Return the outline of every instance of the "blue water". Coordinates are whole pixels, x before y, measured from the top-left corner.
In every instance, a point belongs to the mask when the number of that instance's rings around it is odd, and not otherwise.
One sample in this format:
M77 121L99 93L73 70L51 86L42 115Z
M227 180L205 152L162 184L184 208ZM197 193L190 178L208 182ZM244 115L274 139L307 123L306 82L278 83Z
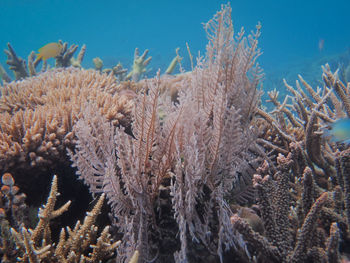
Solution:
M180 53L188 62L188 58L185 42L189 44L192 54L205 51L206 37L201 23L208 21L225 1L214 0L140 1L120 1L102 0L98 1L80 0L0 0L0 49L5 49L7 42L11 43L19 56L26 58L31 51L36 50L50 42L55 42L60 39L70 44L87 45L87 50L83 66L92 67L92 59L97 56L102 58L106 66L111 66L120 61L130 68L135 47L141 50L149 49L153 58L150 66L155 69L160 68L164 70L175 54L174 49L180 46ZM258 60L267 73L278 70L283 67L322 56L326 56L343 52L350 46L350 0L317 1L297 0L262 0L258 1L236 0L231 2L234 24L236 33L243 25L247 32L253 31L258 20L262 23L262 36L259 44L264 54ZM5 65L6 57L4 53L0 53L0 64ZM319 45L320 40L324 41L324 48L320 52Z

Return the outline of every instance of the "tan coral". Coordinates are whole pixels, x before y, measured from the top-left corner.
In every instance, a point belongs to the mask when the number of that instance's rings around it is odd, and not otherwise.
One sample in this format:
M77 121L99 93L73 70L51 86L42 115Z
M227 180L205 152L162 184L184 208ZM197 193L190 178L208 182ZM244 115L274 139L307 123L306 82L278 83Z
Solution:
M114 242L111 237L108 225L103 229L99 237L96 239L98 228L94 225L95 221L101 210L104 200L104 195L101 195L93 209L86 216L82 224L78 220L74 229L67 228L67 232L62 228L57 245L51 241L51 236L50 221L54 218L60 216L69 209L70 201L55 210L56 199L59 194L57 186L57 177L54 176L51 187L51 190L46 204L43 208L39 210L39 221L37 225L33 230L23 227L19 230L11 229L11 234L16 243L19 262L72 262L100 262L104 259L112 257L120 241Z
M72 126L80 115L81 109L85 107L86 103L96 103L102 114L116 126L120 124L126 126L130 123L130 113L133 102L126 96L118 93L119 88L113 75L102 74L93 70L83 70L72 68L46 71L38 76L14 82L6 83L1 87L0 110L0 167L5 170L14 166L25 168L37 166L50 165L57 161L65 160L66 148L72 146L73 142Z
M335 172L334 168L335 162L335 154L337 150L337 146L322 136L324 127L340 118L346 117L347 108L350 108L347 97L345 93L346 89L345 85L338 79L337 72L332 73L328 65L323 68L323 78L325 85L321 88L313 88L299 75L299 80L296 81L296 89L284 81L285 86L292 95L287 95L281 104L278 100L278 91L273 91L268 93L270 100L276 107L273 111L268 113L261 109L257 110L257 114L265 120L263 121L259 120L259 126L263 128L260 133L259 143L267 149L271 149L274 152L285 154L289 152L291 143L301 143L308 165L326 178L330 178Z
M268 113L261 109L257 111L258 118L255 123L259 131L259 142L269 154L272 174L268 175L260 173L253 178L258 195L260 212L267 230L265 236L271 243L266 243L258 233L254 232L237 216L232 216L232 223L236 226L247 242L252 244L258 251L272 262L339 262L339 241L341 236L344 243L348 244L349 240L349 204L349 188L345 187L348 162L347 156L349 149L347 144L331 142L326 136L322 136L325 127L339 118L345 118L350 110L347 88L349 84L344 84L338 79L337 72L332 73L328 65L323 68L323 76L324 84L323 88L313 89L300 75L295 88L284 82L291 95L287 95L282 103L278 101L278 91L269 92L270 100L276 108ZM281 153L293 159L288 170L281 167ZM294 238L285 236L282 240L276 233L280 234L289 223L289 235L293 234ZM278 243L284 240L292 240L288 247ZM286 181L279 183L279 175L283 175ZM285 218L278 223L278 218Z

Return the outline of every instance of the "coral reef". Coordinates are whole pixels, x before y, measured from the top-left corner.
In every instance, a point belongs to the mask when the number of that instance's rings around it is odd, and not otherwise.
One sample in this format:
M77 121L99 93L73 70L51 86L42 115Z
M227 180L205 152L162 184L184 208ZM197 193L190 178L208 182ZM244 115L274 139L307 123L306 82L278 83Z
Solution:
M4 173L1 179L2 183L0 205L0 261L5 263L20 262L69 262L73 263L78 262L103 262L114 257L120 241L113 241L109 232L110 226L105 226L101 232L95 224L96 219L100 213L105 198L104 194L100 196L91 211L87 213L81 224L78 220L73 229L66 227L61 229L57 242L53 241L51 226L53 220L69 210L71 200L55 210L58 194L57 176L54 176L51 185L51 189L45 205L40 209L37 215L38 219L36 225L33 229L26 226L30 224L28 217L28 209L24 201L26 197L15 184L12 174ZM129 263L136 263L139 258L139 254L136 249Z
M60 42L62 50L56 58L55 69L49 69L44 60L40 73L36 69L40 61L32 51L27 62L17 56L10 43L6 52L7 62L17 79L12 82L0 64L0 76L4 83L0 93L0 173L4 172L0 192L0 252L3 262L92 262L111 260L117 262L311 262L344 262L350 246L350 152L347 144L329 139L327 130L341 118L350 118L350 83L345 83L348 79L348 64L333 73L328 63L323 68L321 87L314 88L300 74L295 88L283 80L288 93L282 102L276 89L267 93L274 110L269 111L261 105L260 85L263 74L257 62L260 52L257 45L261 26L257 25L256 31L245 37L243 30L234 37L230 5L224 5L204 27L209 40L206 55L198 58L194 67L190 52L191 72L182 72L179 50L163 75L143 80L151 59L147 50L141 55L136 47L132 70L128 73L120 63L111 68L103 69L103 62L99 57L94 59L95 70L81 69L86 46L84 45L75 59L78 46ZM73 228L59 226L60 236L54 236L53 223L70 208L70 201L55 209L57 198L57 176L53 178L50 194L45 205L39 210L37 223L30 221L25 194L19 192L18 170L24 171L34 180L33 169L53 170L55 166L69 166L67 152L79 177L86 184L93 195L101 195L82 223L78 221ZM96 220L105 198L108 202L110 221L100 225ZM169 75L179 63L181 74L174 76Z
M103 62L101 58L97 57L93 59L93 62L96 70L106 73L110 74L114 74L116 78L121 85L129 80L132 80L132 83L136 83L142 80L142 79L149 70L147 67L150 62L152 57L146 58L148 54L148 50L145 50L143 54L140 57L138 48L135 48L134 59L132 69L129 74L127 69L123 68L122 64L120 63L111 68L106 68L102 70L103 66ZM165 72L165 74L172 74L178 64L180 64L182 58L178 54L179 47L176 50L176 55L171 62Z
M35 59L36 55L35 52L31 52L28 58L28 63L26 64L25 60L18 56L12 46L8 42L8 50L4 51L7 56L7 60L6 63L10 66L9 69L13 71L16 80L24 79L24 78L37 75L36 68L42 60L43 58ZM68 43L63 43L60 39L59 42L62 46L60 53L56 58L55 66L56 68L61 67L68 67L72 66L76 67L81 68L81 64L84 57L86 47L87 46L83 45L76 59L73 56L79 46L73 44L68 49ZM0 70L3 81L8 82L12 81L2 68ZM46 61L43 61L41 72L48 70Z
M73 146L73 138L72 127L75 121L80 115L81 110L87 102L94 101L103 115L115 125L120 125L128 126L130 121L129 115L133 103L124 96L119 96L115 78L110 75L102 74L96 71L69 68L50 70L35 77L18 82L5 83L1 88L0 107L0 162L1 172L15 167L23 169L38 166L46 167L66 160L66 147Z
M1 81L0 83L5 82L10 82L11 80L11 78L10 78L5 70L1 64L0 65L0 81Z
M86 216L82 224L78 221L73 229L67 227L67 231L62 228L57 244L53 242L51 236L50 223L54 218L58 217L68 210L70 204L70 200L56 210L55 206L58 194L57 183L57 176L53 177L50 193L46 203L38 212L39 221L34 229L30 229L22 225L15 228L11 228L11 237L16 245L15 251L17 258L11 260L3 255L2 262L88 262L98 262L113 256L117 247L121 241L112 241L109 231L109 227L107 225L98 236L98 227L94 226L97 217L100 212L104 199L104 195L101 195L94 207Z
M134 60L133 64L132 69L128 74L126 77L126 79L130 79L136 82L140 80L142 76L142 74L145 74L147 70L146 68L150 62L152 58L153 57L150 57L146 58L148 54L149 50L148 52L147 48L141 56L139 54L139 50L140 49L136 48L134 54Z
M258 201L261 217L263 219L265 230L265 235L255 232L245 220L236 215L232 216L231 220L236 230L243 235L244 239L251 245L251 251L257 262L339 262L339 241L340 235L339 224L346 232L346 223L342 220L341 216L332 211L331 196L333 193L323 192L321 195L315 194L316 190L312 177L312 173L309 167L305 168L303 179L304 185L301 201L296 207L291 198L289 186L289 170L293 160L291 153L286 159L283 155L278 156L280 165L285 167L279 167L278 171L273 176L265 169L269 167L265 163L265 168L261 169L266 175L257 174L254 178L254 186L257 190L258 194ZM290 208L294 204L294 209L300 212L291 213ZM325 229L331 229L328 235ZM331 222L334 220L338 222Z
M28 215L28 208L25 202L26 196L24 193L20 193L20 189L15 183L14 179L10 173L6 173L2 175L1 182L2 182L0 194L0 252L1 262L16 262L16 256L17 256L15 243L11 236L10 228L13 227L19 228L23 222L28 223L29 220Z
M106 68L102 70L103 66L103 62L101 58L97 57L93 59L95 69L101 72L114 74L119 84L120 83L129 80L136 82L142 79L149 70L147 67L153 57L147 57L149 51L147 49L140 57L138 48L135 48L134 57L132 68L130 72L119 63L111 68ZM44 60L33 51L29 54L27 65L25 60L18 56L12 46L8 42L8 50L4 51L8 58L6 62L10 67L8 68L12 70L15 76L15 80L18 80L37 75L48 70L49 68L46 60ZM82 68L82 63L86 50L86 46L84 43L75 59L74 55L78 48L78 45L73 44L68 49L68 43L63 43L60 39L58 43L61 47L59 54L55 58L55 68L66 68L72 66L78 68ZM176 51L176 55L169 65L165 73L166 74L172 74L177 64L179 64L182 58L179 56L177 47ZM11 82L11 78L0 64L0 79L4 82ZM40 71L36 69L41 61L42 63L42 67Z
M14 71L15 79L18 80L29 76L27 68L25 61L21 58L17 56L12 46L11 47L10 43L7 44L8 48L9 49L4 51L7 56L7 60L6 63L10 66L10 70Z
M260 33L260 24L255 32L246 39L241 31L234 42L230 8L227 4L205 26L209 39L206 57L200 60L193 71L179 79L177 104L171 103L170 96L163 96L162 87L167 87L168 82L172 83L173 78L161 78L160 74L155 78L137 82L141 88L135 97L131 134L122 128L115 129L96 109L94 105L89 105L74 127L74 131L78 139L75 152L69 152L73 163L78 169L78 173L93 193L105 193L112 209L116 224L124 235L118 253L120 262L131 257L133 251L137 249L143 262L151 259L157 262L173 261L173 252L176 262L223 261L225 249L240 245L239 237L235 235L230 220L231 211L225 197L229 194L234 185L238 185L242 178L250 178L258 149L255 136L251 125L259 99L259 82L262 75L256 60L260 53L257 44Z
M63 43L60 39L59 43L63 46L61 51L59 55L56 58L56 62L55 64L56 68L59 67L68 67L72 66L76 67L81 68L81 64L85 54L86 46L87 45L83 45L80 50L76 58L73 57L78 47L78 45L71 45L68 49L68 43Z
M174 70L177 64L180 64L182 59L184 58L180 57L179 53L177 52L179 52L179 48L176 48L175 53L176 51L176 55L171 62L165 72L165 74L172 74L172 73Z
M257 192L258 204L258 212L263 222L265 230L264 234L255 232L245 220L236 215L232 216L231 220L234 226L243 236L250 246L250 250L256 262L340 262L339 245L346 247L349 243L349 182L347 174L348 160L348 145L331 141L325 134L326 126L340 118L349 118L349 84L345 85L339 80L337 72L331 73L329 65L324 65L322 78L324 82L323 88L313 89L300 75L295 88L285 83L291 95L287 95L281 104L278 100L278 91L269 92L270 100L276 108L268 113L260 109L256 112L262 117L256 121L260 132L258 141L268 152L269 157L263 166L258 169L253 181ZM300 81L305 88L300 87Z

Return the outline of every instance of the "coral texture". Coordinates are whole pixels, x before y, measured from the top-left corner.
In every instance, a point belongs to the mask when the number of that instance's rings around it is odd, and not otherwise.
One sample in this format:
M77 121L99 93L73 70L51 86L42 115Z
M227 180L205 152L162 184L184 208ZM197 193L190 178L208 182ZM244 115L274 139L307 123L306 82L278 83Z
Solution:
M11 174L4 173L0 192L0 220L1 236L0 251L3 261L43 262L94 262L112 257L117 262L251 262L263 263L270 262L300 263L327 262L331 263L346 262L346 254L350 252L350 152L348 143L331 140L327 135L337 121L350 118L350 83L346 83L349 67L332 73L329 64L323 65L322 86L314 88L299 74L295 87L283 81L289 93L282 102L276 89L267 93L274 108L271 112L261 106L259 87L263 74L257 62L260 52L258 45L261 26L257 24L256 31L245 37L243 30L234 36L230 5L224 5L204 27L209 40L204 58L199 56L195 67L190 53L191 71L173 76L169 75L182 60L178 53L163 76L159 73L153 78L143 79L151 59L147 49L142 55L135 49L133 68L128 74L119 62L114 68L103 69L103 61L98 58L94 58L95 70L81 69L86 46L73 58L78 46L63 44L62 52L56 57L56 69L48 70L44 60L41 74L35 70L39 62L32 51L26 64L8 43L7 62L17 81L12 82L1 66L0 75L4 83L0 95L0 171L38 167L42 168L67 162L66 149L80 180L84 181L93 195L101 195L95 206L82 223L78 222L73 229L63 228L57 242L52 242L50 222L69 209L69 202L56 210L57 178L53 179L50 195L45 206L38 212L39 220L33 230L25 222L25 195L20 193ZM108 201L110 212L110 225L98 232L95 222L105 197ZM114 230L115 238L108 232Z
M72 146L73 138L72 127L77 118L81 115L81 110L85 104L92 101L97 104L102 114L115 125L129 125L129 115L133 103L125 97L118 94L118 89L114 76L103 74L93 70L81 70L73 68L61 69L50 70L37 76L5 84L1 87L0 110L0 166L2 171L13 167L22 168L37 166L45 167L66 159L66 147Z
M107 225L98 236L98 227L94 226L97 217L100 212L104 199L104 194L100 197L92 210L88 212L83 222L78 221L73 229L67 228L67 230L62 229L57 244L52 241L50 225L51 220L61 215L68 210L71 202L69 201L59 208L55 210L55 206L58 194L57 177L54 176L51 187L51 190L46 204L38 212L39 221L34 229L28 229L22 225L19 230L11 228L11 233L17 247L17 262L72 262L99 262L114 255L115 250L120 243L120 241L113 242L109 233L109 228Z
M258 213L263 221L265 233L256 233L245 220L237 215L231 216L231 221L237 230L250 245L250 251L258 262L340 262L339 246L341 242L349 245L349 188L348 172L349 162L348 145L340 142L331 141L326 135L328 124L349 116L349 82L346 86L339 80L337 72L332 72L326 64L323 68L323 88L313 89L300 75L295 88L284 82L291 94L286 96L282 104L278 100L278 92L274 91L269 93L270 101L275 105L275 109L268 113L259 108L257 112L260 117L256 123L260 129L258 143L262 145L268 153L269 157L261 168L257 169L257 174L254 178L254 186L257 192L258 206Z

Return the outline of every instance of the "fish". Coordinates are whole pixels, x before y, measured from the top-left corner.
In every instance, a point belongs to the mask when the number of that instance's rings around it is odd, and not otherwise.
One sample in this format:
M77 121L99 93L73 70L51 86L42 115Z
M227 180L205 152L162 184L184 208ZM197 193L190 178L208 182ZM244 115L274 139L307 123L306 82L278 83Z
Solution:
M323 51L324 47L325 41L324 39L320 39L318 43L318 45L319 51Z
M339 119L337 120L333 123L329 125L327 130L325 130L324 135L330 137L331 137L331 141L335 142L339 142L350 143L350 118L342 118L344 119Z
M63 47L64 46L60 43L54 42L47 44L39 49L38 52L36 60L38 60L37 61L41 59L46 60L50 58L55 57L59 55Z

